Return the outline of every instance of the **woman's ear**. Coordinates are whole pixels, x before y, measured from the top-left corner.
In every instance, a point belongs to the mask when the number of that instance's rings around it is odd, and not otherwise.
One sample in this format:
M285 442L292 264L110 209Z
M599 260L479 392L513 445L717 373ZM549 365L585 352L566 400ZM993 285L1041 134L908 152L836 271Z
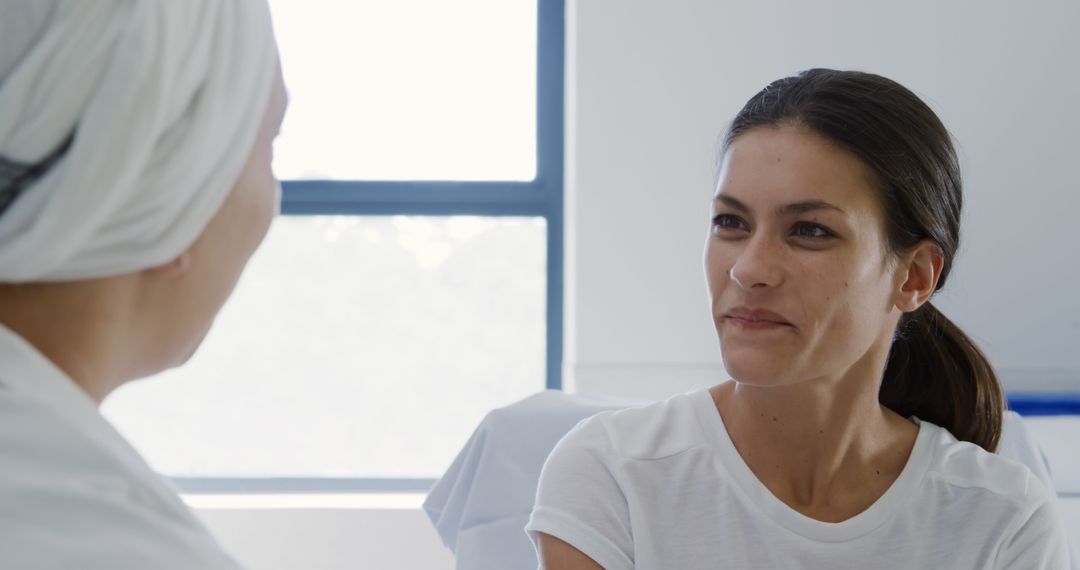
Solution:
M904 255L898 268L898 280L900 285L895 294L894 305L903 312L913 312L923 305L935 291L942 272L944 257L938 245L931 240L926 239L919 242Z
M147 275L158 278L170 279L182 276L188 273L192 265L193 254L191 248L189 248L173 259L163 264L145 269L144 271Z

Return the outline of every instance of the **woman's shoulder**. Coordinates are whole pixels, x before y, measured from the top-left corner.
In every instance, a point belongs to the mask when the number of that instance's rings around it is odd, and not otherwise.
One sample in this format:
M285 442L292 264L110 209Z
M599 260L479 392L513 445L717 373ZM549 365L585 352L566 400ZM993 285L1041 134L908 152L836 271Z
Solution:
M707 391L701 390L673 396L664 400L623 409L602 412L580 421L559 443L559 447L586 447L604 450L606 454L623 459L654 459L670 456L706 442L697 414L698 400L709 397Z
M237 568L178 497L167 495L168 490L150 469L117 454L117 448L80 424L70 422L57 409L39 401L0 389L0 453L5 465L0 471L0 500L5 516L0 522L0 550L6 554L4 567L65 568L81 567L122 568Z
M955 492L979 493L983 499L1022 510L1033 510L1053 498L1052 491L1026 466L1013 459L986 450L970 442L958 440L947 430L928 422L920 422L933 431L931 439L932 458L929 470L929 479L936 484L947 486Z
M983 529L991 529L999 545L997 559L1001 568L1067 568L1067 542L1053 490L1026 466L1010 458L986 450L969 442L959 441L945 429L928 424L934 428L933 447L934 457L927 481L930 492L924 495L926 502L951 513L952 522L944 526L954 529L970 529L969 521L977 520Z

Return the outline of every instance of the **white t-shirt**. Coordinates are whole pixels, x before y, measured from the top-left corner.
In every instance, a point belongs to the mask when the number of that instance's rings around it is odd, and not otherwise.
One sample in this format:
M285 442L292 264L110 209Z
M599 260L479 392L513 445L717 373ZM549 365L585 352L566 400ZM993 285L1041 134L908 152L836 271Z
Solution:
M608 570L636 569L857 569L880 568L1061 570L1069 567L1064 528L1050 492L1025 466L955 439L948 431L923 420L908 462L893 485L869 509L846 521L830 524L806 517L780 501L756 478L731 441L709 392L703 389L643 407L601 413L582 422L560 441L543 467L533 514L526 529L535 543L537 531L555 536L577 548Z

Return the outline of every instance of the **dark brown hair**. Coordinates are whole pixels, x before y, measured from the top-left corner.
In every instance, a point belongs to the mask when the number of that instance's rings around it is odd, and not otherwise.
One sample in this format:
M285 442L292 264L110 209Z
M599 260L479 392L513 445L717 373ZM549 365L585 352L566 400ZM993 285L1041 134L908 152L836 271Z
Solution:
M891 252L901 252L928 238L937 244L945 258L937 289L944 287L958 248L962 193L958 159L948 131L932 110L910 90L889 79L869 73L813 69L772 82L751 98L734 119L722 142L724 150L738 136L757 127L790 124L809 129L857 156L872 171L886 218L886 242ZM903 315L896 330L878 400L904 417L915 416L948 429L955 437L994 452L999 441L1004 404L1003 391L989 362L968 336L927 301L920 309Z

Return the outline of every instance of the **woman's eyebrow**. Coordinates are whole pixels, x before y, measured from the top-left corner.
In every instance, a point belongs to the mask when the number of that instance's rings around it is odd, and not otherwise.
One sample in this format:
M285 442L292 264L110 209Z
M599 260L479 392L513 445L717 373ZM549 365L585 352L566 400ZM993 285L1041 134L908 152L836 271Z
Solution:
M837 211L842 214L846 214L844 210L826 201L816 199L797 202L784 205L776 209L777 216L785 216L803 214L812 211L825 209ZM715 201L723 204L736 210L746 214L751 214L750 208L737 199L725 194L719 194L714 197Z

